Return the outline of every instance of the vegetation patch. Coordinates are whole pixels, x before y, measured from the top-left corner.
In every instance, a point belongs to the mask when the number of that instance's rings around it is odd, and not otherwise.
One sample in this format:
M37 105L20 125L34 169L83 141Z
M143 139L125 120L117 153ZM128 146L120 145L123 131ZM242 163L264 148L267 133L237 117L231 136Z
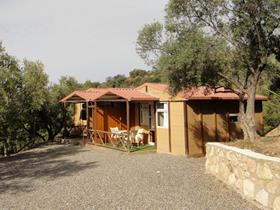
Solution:
M143 153L152 152L156 152L156 147L152 145L142 145L136 146L138 145L132 145L131 149L130 147L130 152L137 153ZM107 144L98 144L98 146L100 146L112 149L123 151L127 152L126 148L124 148L121 144L117 145L114 145L110 143L105 143Z
M140 145L138 148L137 146L135 147L134 145L132 150L133 154L143 154L145 153L156 152L156 147L152 145Z

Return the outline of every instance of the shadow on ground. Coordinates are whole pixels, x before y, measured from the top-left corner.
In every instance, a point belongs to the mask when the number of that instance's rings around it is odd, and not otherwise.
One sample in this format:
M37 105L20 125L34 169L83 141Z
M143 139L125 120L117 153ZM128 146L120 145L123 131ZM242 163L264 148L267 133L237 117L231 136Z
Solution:
M68 158L74 155L78 155L78 153L86 152L88 150L83 149L79 146L65 145L54 145L50 146L44 146L40 148L26 152L10 157L0 159L0 194L7 192L11 193L26 192L33 190L33 184L38 178L48 181L62 177L74 175L83 170L88 168L92 168L97 166L96 161L85 162L83 161L73 161Z

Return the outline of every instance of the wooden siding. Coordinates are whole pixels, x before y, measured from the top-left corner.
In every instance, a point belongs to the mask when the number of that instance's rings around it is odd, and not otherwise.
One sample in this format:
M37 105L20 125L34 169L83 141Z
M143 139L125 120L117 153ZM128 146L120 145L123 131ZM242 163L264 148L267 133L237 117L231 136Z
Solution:
M157 137L157 152L162 153L169 153L169 132L168 128L158 128L156 129Z
M172 98L174 100L182 100L182 98L177 97L177 96L173 98L170 95L168 91L168 90L163 91L150 87L143 87L139 89L137 89L137 90L144 93L148 93L148 94L158 98L161 100L159 101L166 101L171 99Z
M184 102L170 102L170 126L171 136L170 134L171 140L171 153L180 155L184 155L186 154L185 135L185 124L184 111L185 105L184 107Z
M122 102L112 102L111 105L106 104L108 105L105 106L100 103L97 104L97 129L105 130L106 131L110 129L110 127L118 127L118 128L123 130L127 129L127 126L126 121L127 123L126 114L126 104ZM138 103L130 103L130 126L133 130L134 127L139 127L140 119L140 112L139 114L140 104ZM140 126L146 129L148 129L147 126Z
M201 131L201 119L199 106L197 106L195 102L190 101L187 105L187 112L188 120L187 118L188 128L188 147L189 155L200 155L203 148L202 134Z
M97 121L96 125L96 129L99 130L109 131L111 127L117 127L121 130L126 128L127 127L126 122L126 104L124 103L119 102L115 103L107 103L105 104L101 102L97 104L97 112L96 121Z
M189 155L200 155L205 154L205 143L208 142L218 141L219 142L230 141L230 140L243 137L241 128L238 122L233 123L229 121L230 114L238 115L239 111L239 105L238 101L224 101L191 101L187 102L188 109L187 113L188 119L188 145ZM258 133L263 133L263 123L262 102L257 100L256 105L256 113L255 115Z

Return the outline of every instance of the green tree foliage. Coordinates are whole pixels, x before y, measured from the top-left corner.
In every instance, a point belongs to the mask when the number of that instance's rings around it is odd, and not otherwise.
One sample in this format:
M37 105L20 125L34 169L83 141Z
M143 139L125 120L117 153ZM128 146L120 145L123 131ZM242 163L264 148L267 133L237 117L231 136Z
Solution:
M85 89L93 88L97 88L101 86L101 83L99 82L93 82L89 80L85 81L82 85L82 88Z
M41 111L39 113L40 118L41 122L40 123L42 127L46 130L47 134L48 141L53 141L56 136L63 130L64 134L67 134L68 128L72 127L73 121L72 122L73 107L70 106L72 105L60 103L60 100L67 95L76 90L81 89L82 85L78 83L76 79L72 77L68 77L62 76L58 83L59 84L55 84L49 87L47 96L46 97L46 101L42 107Z
M17 60L13 57L7 54L1 46L0 59L0 131L0 138L1 142L0 147L1 153L5 155L19 151L22 148L35 142L36 137L41 136L41 130L38 113L45 101L47 91L48 77L43 71L43 65L38 62L33 62L25 60L21 66Z
M136 87L146 82L156 83L160 83L161 82L165 83L168 81L167 78L166 74L162 71L158 70L154 70L148 71L139 69L135 69L130 72L128 76L122 75L117 75L112 77L108 77L105 82L101 83L99 83L97 87ZM85 87L85 85L82 86Z
M157 68L161 68L168 73L169 82L172 88L172 92L175 93L182 89L195 85L202 85L213 86L224 85L236 92L239 96L240 100L240 115L239 119L244 133L244 138L253 141L255 140L256 130L256 126L254 116L254 109L256 90L261 77L265 76L268 80L280 71L279 65L280 9L280 0L248 0L244 1L236 0L217 0L213 1L199 0L170 0L166 9L166 19L164 25L158 22L146 25L143 28L139 33L137 41L137 53L150 64L152 59ZM247 94L247 100L244 99Z
M264 104L263 110L264 114L264 127L265 133L271 130L280 124L280 77L277 77L271 81L271 83L267 84L266 82L262 82L264 83L260 85L260 91L264 94L268 96L268 99Z
M119 75L119 74L113 77L109 77L106 79L106 83L105 84L110 87L125 87L125 85L126 77L123 75Z
M30 137L34 140L36 136L42 138L44 141L44 135L42 132L42 127L40 123L41 119L38 113L42 108L46 101L46 97L48 92L47 85L48 87L48 76L44 71L44 67L42 63L25 60L24 62L24 66L22 70L22 83L21 98L20 102L22 107L18 116L20 117L19 121L24 129L29 133Z
M21 110L21 96L20 92L22 89L22 83L21 72L16 60L16 59L6 53L0 42L0 151L2 154L6 154L10 151L15 150L15 144L14 140L18 138L16 137L24 135L22 130L18 130L18 123L19 125L17 110Z
M72 109L69 105L65 106L59 102L62 98L75 90L83 88L74 77L62 77L58 83L50 86L48 81L48 77L44 70L43 63L24 60L22 64L13 57L6 53L0 43L0 155L8 155L36 145L38 143L53 140L62 130L66 132L72 123L71 113Z

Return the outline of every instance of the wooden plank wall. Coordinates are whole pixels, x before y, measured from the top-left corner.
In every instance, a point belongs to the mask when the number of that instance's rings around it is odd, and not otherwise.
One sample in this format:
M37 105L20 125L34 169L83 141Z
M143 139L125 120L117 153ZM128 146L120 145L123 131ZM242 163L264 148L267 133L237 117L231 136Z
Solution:
M157 128L156 130L157 136L156 135L157 140L156 138L157 144L157 152L162 153L169 153L169 129L167 128Z
M125 103L113 103L110 105L102 105L102 102L98 102L100 103L97 103L97 112L96 121L97 119L96 125L96 129L99 130L109 131L110 129L110 127L117 127L121 130L122 129L126 129L126 116Z
M203 144L202 137L201 128L201 124L200 107L195 102L191 101L187 103L187 114L188 134L188 149L189 155L200 155L202 151Z
M127 123L126 114L126 105L125 103L117 102L113 103L110 105L103 106L101 101L97 106L97 130L111 131L110 130L111 127L117 127L121 130L123 130L127 129L127 126L126 121ZM130 126L133 127L139 125L139 104L135 103L131 103L130 106Z
M185 103L183 102L170 102L170 128L171 136L170 134L171 140L171 153L180 155L184 155L186 154L185 135L185 127L184 129L185 121L184 115Z
M218 141L219 142L229 141L238 138L242 138L242 131L239 123L229 123L229 114L239 114L239 105L238 101L189 101L186 106L187 110L187 116L188 132L187 134L189 155L193 156L205 154L205 143L208 142ZM257 100L256 105L256 114L255 114L258 132L261 133L263 132L263 123L262 102Z

